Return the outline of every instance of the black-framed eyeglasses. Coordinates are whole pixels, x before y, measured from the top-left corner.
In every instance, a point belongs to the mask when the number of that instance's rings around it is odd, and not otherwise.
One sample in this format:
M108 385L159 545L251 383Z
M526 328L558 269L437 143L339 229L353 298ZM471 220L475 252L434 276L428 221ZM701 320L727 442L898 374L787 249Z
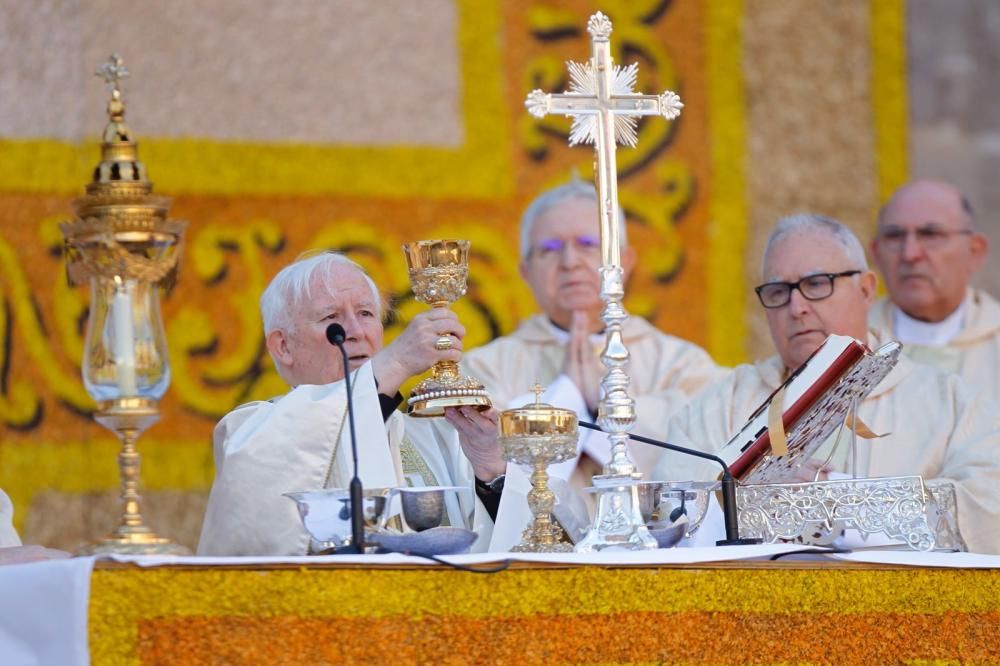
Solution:
M806 300L815 301L822 300L831 296L834 291L834 283L836 278L856 275L861 273L861 270L849 270L836 273L820 273L806 276L795 282L770 282L756 287L755 290L762 305L768 309L783 307L790 302L792 290L797 289Z
M898 250L904 246L907 238L912 233L919 244L927 248L937 248L943 246L950 237L957 235L972 235L976 233L971 229L946 229L932 224L911 229L892 225L887 225L879 231L878 237L881 244L893 250Z

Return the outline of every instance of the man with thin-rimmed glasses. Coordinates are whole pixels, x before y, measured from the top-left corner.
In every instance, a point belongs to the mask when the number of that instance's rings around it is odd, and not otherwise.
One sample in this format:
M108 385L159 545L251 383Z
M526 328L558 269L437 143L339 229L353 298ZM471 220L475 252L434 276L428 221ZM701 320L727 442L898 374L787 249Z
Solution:
M665 438L670 442L716 452L743 426L750 415L832 334L851 336L875 348L888 341L884 335L868 329L867 316L876 296L876 276L868 267L863 247L851 230L833 219L817 215L798 215L781 219L770 236L763 256L761 283L755 288L778 354L768 359L737 367L731 376L704 392L671 419ZM903 358L858 407L859 419L885 438L871 440L858 438L855 458L845 436L838 447L836 435L820 447L816 457L787 480L800 481L840 474L876 477L919 474L925 479L947 479L956 485L959 529L972 551L1000 553L1000 414L1000 409L956 376ZM717 468L666 452L653 468L650 478L657 480L715 479ZM699 532L699 538L713 541L718 536Z
M983 265L988 253L988 239L977 229L972 207L959 190L950 184L922 179L909 184L898 190L880 212L877 233L871 244L872 255L886 282L888 297L880 300L872 310L871 325L887 330L906 345L904 351L914 360L957 373L994 399L1000 400L1000 304L986 292L970 287L970 280Z

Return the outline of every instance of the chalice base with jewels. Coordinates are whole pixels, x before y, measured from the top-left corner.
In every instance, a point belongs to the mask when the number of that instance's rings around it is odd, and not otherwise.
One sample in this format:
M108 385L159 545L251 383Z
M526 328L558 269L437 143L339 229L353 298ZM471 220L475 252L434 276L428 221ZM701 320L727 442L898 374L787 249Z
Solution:
M412 391L408 400L409 414L418 417L443 417L445 409L451 407L472 406L481 411L489 409L492 404L487 392L481 383L470 377L459 377L457 371L457 363L453 379L447 374L433 376L420 382ZM439 364L434 367L435 371L443 364Z

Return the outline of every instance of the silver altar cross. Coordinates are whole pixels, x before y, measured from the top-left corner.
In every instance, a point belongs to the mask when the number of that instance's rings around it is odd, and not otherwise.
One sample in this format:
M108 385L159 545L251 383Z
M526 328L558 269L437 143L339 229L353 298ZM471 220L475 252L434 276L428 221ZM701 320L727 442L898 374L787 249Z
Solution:
M610 49L611 20L599 11L588 19L587 29L591 36L591 59L585 64L569 61L570 91L562 94L548 94L536 89L528 95L525 104L531 114L540 118L551 112L574 118L568 144L591 143L595 146L597 187L602 257L601 289L605 307L601 316L605 324L606 342L601 360L609 370L602 381L602 396L598 409L598 424L609 433L613 455L601 474L592 480L599 492L593 525L575 550L586 552L611 547L638 549L656 549L656 541L649 534L639 509L637 485L641 477L628 455L628 433L635 421L634 400L628 395L629 379L625 369L630 357L622 336L622 327L628 316L621 304L624 293L624 277L621 265L616 160L617 141L634 148L637 142L636 116L661 115L668 119L677 118L683 105L675 93L667 91L658 96L633 93L638 64L622 67L613 65Z

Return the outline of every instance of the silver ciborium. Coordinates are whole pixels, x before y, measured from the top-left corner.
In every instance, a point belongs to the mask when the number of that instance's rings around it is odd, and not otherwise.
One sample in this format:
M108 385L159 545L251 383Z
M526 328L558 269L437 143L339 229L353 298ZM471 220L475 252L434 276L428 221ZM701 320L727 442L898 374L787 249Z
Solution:
M422 240L403 245L412 289L417 300L436 308L445 308L466 294L467 285L469 240ZM457 361L439 361L432 368L432 376L422 381L414 388L408 401L409 413L414 416L424 417L443 416L445 407L473 406L481 410L491 408L491 402L483 385L474 378L460 376ZM435 344L439 350L449 349L453 344L452 336L441 336Z
M175 283L185 222L166 219L170 199L154 195L143 164L138 160L137 145L125 123L119 81L127 73L117 53L96 72L111 85L111 97L107 109L109 121L103 133L102 156L84 196L74 201L76 220L60 225L65 241L67 272L71 285L90 283L90 306L82 368L84 386L98 404L94 419L117 435L123 445L118 458L121 478L123 509L120 525L111 535L83 547L81 553L189 554L190 550L156 534L144 524L139 508L139 457L135 440L159 418L157 405L170 383L170 370L159 304L159 291Z
M548 465L574 458L577 452L578 424L576 413L571 410L557 408L541 402L542 387L536 385L533 390L536 394L535 402L520 408L503 411L499 418L499 439L505 460L532 467L531 481L532 487L527 496L529 507L533 514L533 520L523 532L521 543L511 550L518 552L567 552L572 550L572 545L561 540L562 529L551 519L555 496L548 486Z

